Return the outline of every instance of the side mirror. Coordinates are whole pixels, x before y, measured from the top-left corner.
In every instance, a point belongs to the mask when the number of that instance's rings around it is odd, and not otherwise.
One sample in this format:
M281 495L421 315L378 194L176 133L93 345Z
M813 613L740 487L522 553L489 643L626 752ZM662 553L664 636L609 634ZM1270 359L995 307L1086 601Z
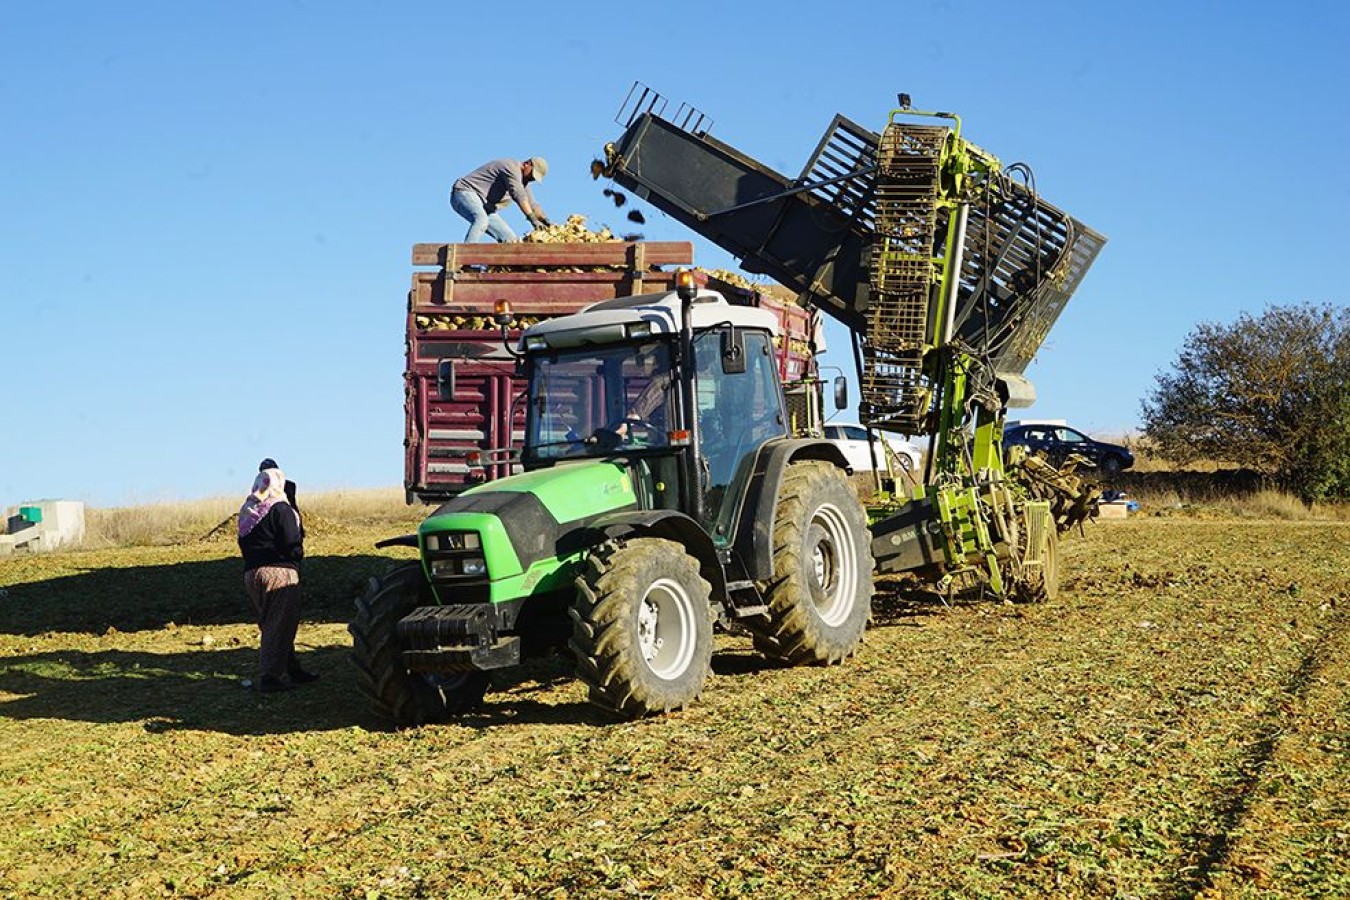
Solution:
M437 389L438 399L442 401L452 401L455 390L455 374L454 361L450 359L441 359L438 364L437 375Z
M721 352L722 374L740 374L745 372L747 367L743 334L737 328L733 327L722 333Z
M837 410L845 410L848 406L848 398L847 381L846 377L841 375L836 377L833 382L834 396L834 405Z

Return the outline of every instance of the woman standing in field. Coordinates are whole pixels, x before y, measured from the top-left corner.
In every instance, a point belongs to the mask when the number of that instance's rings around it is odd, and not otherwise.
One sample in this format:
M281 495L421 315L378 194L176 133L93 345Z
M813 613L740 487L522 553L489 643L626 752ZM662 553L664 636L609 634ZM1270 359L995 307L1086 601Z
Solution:
M301 668L295 656L294 643L300 617L300 565L303 558L304 529L292 495L287 489L291 484L273 460L265 459L239 512L238 541L244 560L244 585L257 618L260 631L260 677L256 688L261 692L276 692L313 680L317 677ZM289 674L289 683L282 678Z

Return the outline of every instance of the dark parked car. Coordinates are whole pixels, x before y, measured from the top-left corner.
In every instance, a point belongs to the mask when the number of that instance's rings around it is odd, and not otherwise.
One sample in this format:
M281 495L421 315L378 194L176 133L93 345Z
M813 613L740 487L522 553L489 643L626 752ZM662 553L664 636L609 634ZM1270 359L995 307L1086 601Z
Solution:
M1005 429L1004 446L1021 445L1027 447L1029 452L1043 451L1048 460L1057 466L1062 465L1070 454L1079 454L1092 462L1104 473L1110 475L1131 467L1134 463L1134 455L1123 446L1094 440L1081 432L1062 425L1029 423L1014 425Z

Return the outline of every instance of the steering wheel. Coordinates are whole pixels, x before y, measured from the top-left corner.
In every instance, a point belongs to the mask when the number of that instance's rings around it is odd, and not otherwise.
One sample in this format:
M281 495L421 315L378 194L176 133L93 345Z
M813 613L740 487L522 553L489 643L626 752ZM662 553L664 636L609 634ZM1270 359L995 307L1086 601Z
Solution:
M628 426L627 431L627 438L626 442L631 443L637 441L637 434L636 429L641 428L644 433L644 443L650 443L651 433L654 427L650 422L636 417L626 417L622 420L621 424Z
M612 426L598 427L587 441L598 446L605 451L611 451L626 443L633 443L635 439L635 429L640 427L646 431L649 437L653 426L644 420L634 417L626 417L617 421ZM627 425L626 433L621 433L618 429Z

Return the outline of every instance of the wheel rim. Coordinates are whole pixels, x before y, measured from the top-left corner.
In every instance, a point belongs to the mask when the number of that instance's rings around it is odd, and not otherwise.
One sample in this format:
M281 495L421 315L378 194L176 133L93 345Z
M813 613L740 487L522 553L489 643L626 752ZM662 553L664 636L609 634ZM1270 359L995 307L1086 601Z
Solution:
M818 614L827 625L836 626L845 621L851 613L856 593L858 577L854 538L842 511L831 503L817 508L808 531L810 544L807 549L811 575L815 582L811 594Z
M638 647L644 661L653 674L662 679L671 680L678 678L688 667L694 655L695 613L693 600L681 585L673 579L662 578L654 582L640 601L637 615Z

